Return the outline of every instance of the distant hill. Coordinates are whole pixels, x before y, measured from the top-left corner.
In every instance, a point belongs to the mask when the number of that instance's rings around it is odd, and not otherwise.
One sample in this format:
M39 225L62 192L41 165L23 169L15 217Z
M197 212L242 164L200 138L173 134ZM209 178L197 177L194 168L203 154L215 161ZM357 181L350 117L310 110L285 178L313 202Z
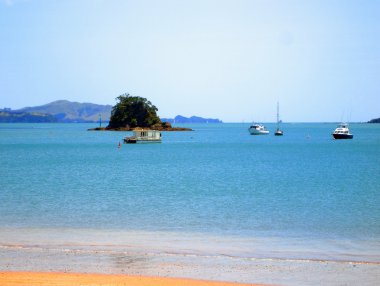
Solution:
M218 119L206 118L204 118L196 116L192 116L189 118L179 115L177 115L174 119L172 118L161 118L162 123L163 122L178 123L222 123L222 121Z
M369 121L367 122L369 123L380 123L380 118L375 118L377 119L373 119Z
M57 120L53 115L47 114L35 113L23 112L4 110L0 110L0 123L46 123L57 122Z
M100 113L103 121L109 121L110 116L112 108L112 105L101 105L90 103L84 103L72 102L65 100L58 100L41 106L31 107L26 107L16 111L18 112L37 113L54 115L58 122L95 122L99 121L99 115Z
M100 113L103 122L107 122L110 120L111 112L113 107L110 105L101 105L90 103L85 103L73 102L66 100L58 100L44 105L31 107L26 107L18 110L0 109L0 122L63 122L67 123L76 122L98 122ZM222 123L222 121L218 119L208 118L204 118L196 116L192 116L189 118L179 115L174 118L161 118L161 122L178 123Z

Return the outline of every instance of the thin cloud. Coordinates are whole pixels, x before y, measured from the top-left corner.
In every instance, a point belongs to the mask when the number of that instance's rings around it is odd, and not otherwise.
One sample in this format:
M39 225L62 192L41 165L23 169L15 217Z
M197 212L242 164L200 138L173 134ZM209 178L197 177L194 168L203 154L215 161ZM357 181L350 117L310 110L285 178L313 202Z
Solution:
M14 1L12 0L3 0L2 2L7 6L12 6L14 3Z
M12 6L18 3L30 1L28 0L2 0L1 2L6 6Z

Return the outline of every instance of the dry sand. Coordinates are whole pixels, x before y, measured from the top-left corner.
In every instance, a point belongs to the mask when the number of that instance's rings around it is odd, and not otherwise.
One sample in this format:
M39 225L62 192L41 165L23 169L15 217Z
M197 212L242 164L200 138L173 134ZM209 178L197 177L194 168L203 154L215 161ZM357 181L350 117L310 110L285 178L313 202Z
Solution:
M231 286L256 285L254 284L247 284L207 281L187 279L151 277L120 275L94 274L61 273L22 272L0 272L0 286L15 286L19 285L32 286L67 286L71 285L90 286L117 286L121 285L136 286Z

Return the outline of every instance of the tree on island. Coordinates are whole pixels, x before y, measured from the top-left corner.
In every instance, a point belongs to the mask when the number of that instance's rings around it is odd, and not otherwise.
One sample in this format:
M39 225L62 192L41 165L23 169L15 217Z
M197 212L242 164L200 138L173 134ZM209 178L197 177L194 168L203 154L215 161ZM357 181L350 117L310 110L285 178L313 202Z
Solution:
M112 110L109 124L107 128L113 129L118 128L150 127L158 124L161 125L161 121L157 114L158 109L149 101L145 98L140 97L136 96L131 96L127 93L117 96L118 103L114 106Z

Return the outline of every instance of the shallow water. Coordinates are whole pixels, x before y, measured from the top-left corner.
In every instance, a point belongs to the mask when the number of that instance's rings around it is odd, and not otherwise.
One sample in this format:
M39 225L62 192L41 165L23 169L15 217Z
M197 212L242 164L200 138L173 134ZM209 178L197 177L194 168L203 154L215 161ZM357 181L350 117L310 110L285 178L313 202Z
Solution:
M125 250L183 253L205 255L227 255L235 257L344 260L380 262L380 125L350 124L354 140L333 140L331 136L336 124L282 124L285 136L250 136L247 129L250 124L214 124L192 125L194 132L165 132L162 144L124 145L119 150L117 146L127 132L88 132L89 124L0 124L0 153L2 160L0 167L0 244L7 247L11 245L49 247L49 245L90 246L95 243ZM274 124L267 124L268 130L275 130Z

